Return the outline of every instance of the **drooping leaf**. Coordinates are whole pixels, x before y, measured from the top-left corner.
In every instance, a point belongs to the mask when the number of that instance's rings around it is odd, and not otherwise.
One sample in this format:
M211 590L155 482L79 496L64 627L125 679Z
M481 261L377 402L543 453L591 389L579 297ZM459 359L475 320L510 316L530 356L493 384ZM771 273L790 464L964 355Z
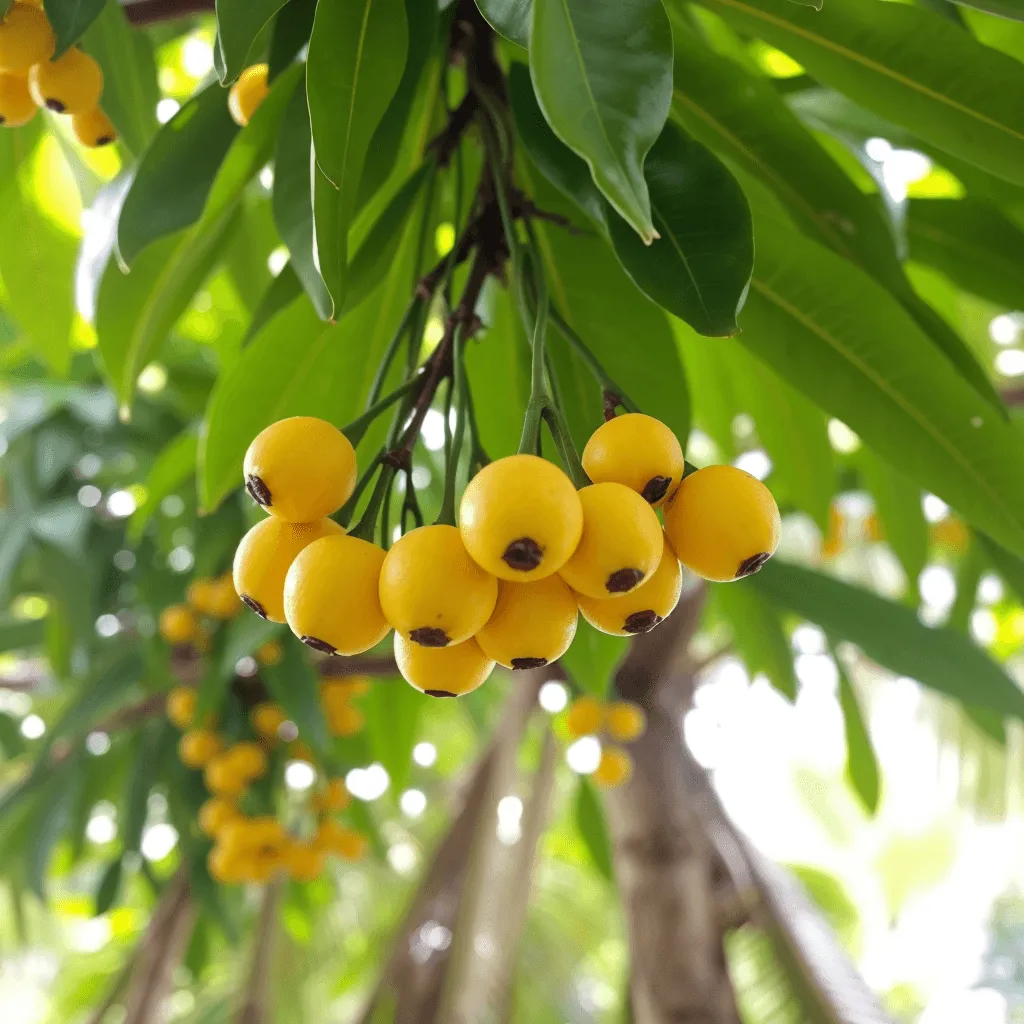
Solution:
M578 784L575 805L576 823L593 864L608 881L614 882L614 871L610 839L602 805L589 780L581 775Z
M996 15L1000 17L1024 22L1024 4L1019 0L969 0L953 0L959 4Z
M95 903L93 909L93 916L100 916L106 913L114 905L121 887L123 861L120 855L108 864L101 877L96 892Z
M577 631L573 644L561 660L573 682L581 689L602 699L607 696L615 668L626 652L628 643L624 638L611 636L597 630L581 617L578 623Z
M73 738L82 737L94 727L99 716L113 709L130 689L143 679L143 665L141 656L137 650L128 650L110 659L108 663L98 668L85 682L80 685L76 694L47 733L47 743L52 745L56 740L65 737Z
M107 0L44 0L43 8L54 31L56 43L54 56L58 57L79 40L89 27L103 11Z
M843 713L847 755L845 775L869 815L873 816L878 808L880 792L880 773L878 761L864 718L855 688L840 658L835 657L839 678L839 701Z
M43 643L45 636L45 624L43 620L34 620L12 619L4 615L0 620L0 652L29 649L37 647Z
M528 50L533 10L533 0L477 0L477 5L485 19L498 34Z
M534 0L530 47L530 69L539 104L556 135L589 165L594 181L617 211L647 243L656 237L648 191L643 172L645 158L664 127L671 100L672 48L671 27L660 0L625 0L621 3L596 6L586 0Z
M1011 182L1024 185L1024 111L1015 99L1024 89L1024 68L1012 59L977 42L973 36L947 20L917 6L865 3L860 0L831 0L818 12L790 4L778 4L770 0L706 0L706 4L741 30L761 38L783 50L819 80L846 94L850 99L907 128L930 143Z
M272 81L292 63L308 43L312 28L317 0L289 0L275 17L268 58L269 70L269 79Z
M857 268L802 236L778 227L759 233L757 259L740 342L831 415L850 425L888 463L957 508L967 519L1018 551L1024 550L1024 482L1018 462L1024 462L1018 436L936 350L894 299Z
M160 718L146 724L140 729L136 742L136 754L133 771L129 775L120 832L124 850L138 853L140 849L148 811L148 801L150 793L160 775L164 760L174 754L176 733L171 723L166 718Z
M7 759L13 759L24 753L26 748L25 741L21 734L17 720L7 712L1 712L0 717L0 754Z
M182 485L195 470L198 442L196 435L188 432L177 435L169 442L156 458L144 482L146 496L138 505L129 522L125 538L131 543L138 543L148 522L164 498L173 493L175 489Z
M248 54L257 37L287 0L217 0L216 7L217 31L217 45L219 52L220 80L223 85L233 82L245 67Z
M729 366L729 352L715 339L702 338L681 321L671 317L671 323L688 380L699 381L700 385L691 392L694 423L705 431L716 444L719 458L724 461L730 461L736 452L733 433L733 422L741 410L735 381Z
M302 285L290 262L271 280L254 311L242 343L243 347L251 341L275 315L296 300L303 293Z
M993 566L1021 601L1024 602L1024 558L1009 551L985 535L976 535L988 554Z
M973 704L1005 716L1024 717L1024 694L1002 669L964 635L946 627L928 628L921 623L913 610L828 576L774 559L748 580L731 586L750 586L778 607L819 625L831 636L857 645L865 655L897 675L904 675L966 704Z
M31 890L42 900L46 899L46 881L50 862L55 846L67 828L77 801L82 782L82 775L79 765L84 753L79 749L72 753L45 782L39 795L28 825L28 839L24 847L27 859L27 881Z
M317 675L311 667L300 645L292 643L283 644L284 656L275 666L264 666L261 673L271 697L280 704L299 730L299 736L311 745L316 751L324 751L328 742L328 732L319 695Z
M408 48L408 27L403 0L322 0L318 4L308 53L306 84L315 157L313 205L320 270L338 312L344 304L349 265L348 238L367 152L374 132L396 92L404 70Z
M407 786L412 763L412 751L417 739L417 728L424 703L419 693L399 680L380 680L373 684L369 693L360 702L365 715L369 747L373 757L383 765L391 779L397 793Z

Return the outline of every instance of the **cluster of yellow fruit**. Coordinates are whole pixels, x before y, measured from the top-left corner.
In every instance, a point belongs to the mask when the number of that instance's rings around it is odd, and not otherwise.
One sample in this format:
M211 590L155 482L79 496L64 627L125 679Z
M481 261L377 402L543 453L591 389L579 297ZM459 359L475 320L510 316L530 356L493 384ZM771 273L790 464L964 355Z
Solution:
M183 764L202 771L210 797L199 810L199 826L215 842L208 859L211 876L223 883L262 883L281 870L297 880L309 881L321 875L328 855L355 861L366 854L367 837L330 816L347 808L350 798L342 779L328 777L309 797L304 821L306 836L294 835L276 818L267 814L246 814L241 806L252 783L266 774L270 765L270 754L280 743L287 718L282 708L274 703L261 704L252 710L251 721L257 739L227 744L214 728L216 719L210 715L201 723L196 723L197 694L193 689L178 686L168 694L167 715L183 731L178 752ZM365 680L340 680L329 684L348 701L365 687ZM312 759L310 751L302 742L291 742L287 749L290 756Z
M161 637L170 645L175 646L189 643L201 652L209 648L210 630L202 617L217 622L226 621L235 617L242 607L229 573L217 578L194 580L187 589L187 603L168 606L160 614L158 626Z
M232 119L242 128L247 125L255 112L268 94L269 67L266 62L246 67L229 91L228 104Z
M39 0L15 0L0 23L0 126L19 127L31 121L40 107L57 113L70 115L72 131L82 145L93 148L106 145L116 140L116 130L99 105L103 90L103 73L97 61L75 45L54 59L56 44L55 35Z
M642 735L646 728L646 718L642 709L634 703L623 701L603 702L591 696L580 696L573 701L565 715L565 731L574 739L594 736L602 740L600 760L591 775L595 782L605 788L614 788L625 783L632 773L633 763L629 753L616 744L634 741Z
M777 548L780 530L779 511L768 489L751 475L729 466L708 467L683 478L685 463L679 442L664 423L639 413L606 421L592 436L583 454L583 467L593 483L578 491L563 470L541 457L521 453L491 462L470 481L460 502L460 527L440 524L419 527L403 535L389 550L349 534L329 517L349 499L356 484L356 455L346 436L328 422L307 416L281 420L260 432L246 453L243 473L248 492L270 516L251 529L236 550L233 572L236 591L249 607L270 620L285 621L303 642L321 652L355 655L374 647L394 628L396 662L406 681L431 696L457 696L479 687L498 663L513 670L541 667L563 656L574 638L578 612L603 632L624 636L649 631L674 609L683 586L680 562L708 580L729 581L757 571ZM655 509L664 503L664 531Z

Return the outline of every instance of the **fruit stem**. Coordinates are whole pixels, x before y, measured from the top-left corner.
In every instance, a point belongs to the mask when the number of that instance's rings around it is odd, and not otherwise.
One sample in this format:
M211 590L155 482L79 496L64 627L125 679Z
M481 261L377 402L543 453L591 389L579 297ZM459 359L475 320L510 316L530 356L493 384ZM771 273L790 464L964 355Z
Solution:
M385 462L365 512L359 522L350 532L351 536L372 542L380 510L386 496L390 491L390 485L395 473L395 467Z
M418 374L370 406L363 414L341 429L353 446L357 446L374 420L399 400L422 384L422 376Z
M337 515L338 520L343 526L347 526L353 515L360 499L378 467L382 463L387 450L382 447L375 455L373 459L358 480L355 489L346 503L339 511Z
M468 390L463 361L464 351L464 342L460 334L455 340L453 348L453 371L448 390L445 415L446 449L446 464L444 494L440 513L435 524L456 525L455 501L458 467L468 417L466 409ZM453 396L457 396L457 415L454 436L450 436L449 413L452 403Z

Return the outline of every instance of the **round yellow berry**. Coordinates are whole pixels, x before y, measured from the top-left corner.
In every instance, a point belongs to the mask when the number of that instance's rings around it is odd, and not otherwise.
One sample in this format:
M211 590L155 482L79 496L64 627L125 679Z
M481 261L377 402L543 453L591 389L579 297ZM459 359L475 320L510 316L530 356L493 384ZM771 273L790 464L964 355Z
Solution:
M777 505L768 488L753 476L732 466L723 465L704 468L686 477L669 500L665 513L665 530L679 560L699 576L716 582L728 582L756 572L776 550L781 534L781 520Z
M323 537L344 534L342 527L330 519L321 519L314 522L293 524L276 517L269 517L256 525L246 533L236 550L233 569L234 586L242 601L258 614L274 622L285 622L284 589L287 573L293 561L306 546Z
M283 859L284 867L291 878L300 881L312 881L319 877L323 871L325 862L325 852L312 844L293 842L286 846Z
M278 421L264 429L253 441L245 454L243 470L246 487L253 499L272 515L292 523L307 523L330 515L342 506L354 490L357 473L356 455L350 441L332 424L316 417L298 416Z
M623 742L630 742L640 737L646 729L646 717L642 708L631 702L622 701L609 703L605 710L605 729L610 738Z
M208 791L220 797L231 798L239 797L247 787L248 781L237 764L223 754L213 758L206 763L204 773L204 781Z
M256 659L262 665L272 667L280 662L284 652L281 644L276 641L267 641L258 648L256 652Z
M267 756L265 750L256 742L241 742L233 745L222 755L246 781L250 781L263 775L267 767Z
M196 729L184 733L179 742L178 752L180 760L186 765L193 768L202 768L207 766L215 759L222 749L222 743L220 737L210 730L202 729Z
M539 579L558 571L570 557L578 544L583 527L583 515L579 497L568 476L551 462L533 455L522 454L499 459L483 469L469 482L460 504L460 529L465 546L474 560L492 575L517 582Z
M347 702L343 704L328 705L325 709L325 715L329 729L332 735L346 737L355 735L361 731L365 724L365 718L362 711Z
M430 648L408 641L400 633L395 636L395 656L400 673L413 687L432 697L452 697L464 695L478 688L491 675L495 662L487 657L474 639L442 648Z
M200 809L198 818L201 829L208 837L215 838L229 822L233 821L239 817L237 809L233 803L221 797L215 797L204 802Z
M380 605L387 620L394 629L415 644L438 648L461 643L474 635L487 621L495 606L498 590L497 579L470 558L457 528L446 525L433 525L414 529L400 538L388 552L382 566L379 583Z
M167 716L174 725L181 729L186 729L193 723L197 701L197 693L194 689L187 687L176 687L168 693L166 709Z
M261 736L270 740L277 740L279 727L287 720L287 715L279 705L271 703L258 705L253 711L251 717L254 729Z
M596 734L601 731L604 723L604 704L595 698L585 695L577 698L573 701L566 715L565 726L568 733L573 739Z
M197 625L195 618L190 609L184 605L173 605L163 610L160 615L158 626L161 637L169 644L181 644L193 639L196 633Z
M320 824L313 842L314 847L326 853L335 855L347 860L358 860L365 856L368 846L366 836L360 832L346 827L332 820L327 820Z
M314 795L312 802L315 809L322 811L333 811L342 810L350 804L350 796L345 786L344 780L340 778L335 778L328 781L321 792Z
M49 61L55 50L55 36L47 18L43 12L36 7L25 3L15 2L11 6L6 15L0 22L0 72L26 74L32 66Z
M661 559L654 574L637 589L623 596L599 599L578 595L579 610L587 621L600 631L613 635L626 636L647 632L655 627L674 610L682 591L682 574L680 565L670 544L665 540Z
M571 589L558 575L554 575L525 583L502 580L499 585L499 595L493 614L475 638L486 655L503 666L514 670L538 668L555 661L567 651L575 635L578 615L576 599Z
M226 621L232 618L240 612L242 603L233 585L231 574L227 574L214 581L206 613L213 618Z
M210 579L202 578L191 581L186 592L186 601L193 610L202 615L208 614L214 600L216 581Z
M98 148L112 144L117 138L117 132L112 122L102 109L98 107L91 110L73 115L71 121L72 131L79 143L87 148Z
M584 488L579 492L584 514L584 525L581 540L572 556L560 571L563 579L577 592L591 598L610 598L630 593L652 576L660 562L664 543L661 526L653 509L638 493L619 483L599 483Z
M681 481L685 464L684 456L679 440L665 424L654 418L640 413L628 413L611 419L598 428L587 442L582 455L583 469L594 483L615 482L625 485L639 494L653 506L658 506Z
M231 115L237 124L243 127L247 125L255 112L268 94L268 65L263 63L250 66L243 70L237 81L233 84L229 92L228 103Z
M39 111L29 92L26 79L20 76L11 74L0 74L0 126L11 128L21 127L31 121Z
M600 761L592 777L597 784L605 788L615 788L624 784L629 778L632 773L633 764L632 759L626 751L616 747L605 747L602 751Z
M211 849L207 861L210 875L214 880L223 884L237 884L246 880L246 860L243 854L236 849L222 846L218 844Z
M33 65L27 78L30 92L37 105L55 112L75 115L87 113L97 107L103 90L103 73L98 63L89 55L80 49L73 47L55 60Z
M309 545L296 557L287 574L284 591L285 614L290 628L307 645L318 651L349 656L360 654L377 645L388 633L390 628L381 608L379 585L386 552L378 545L345 534L323 538Z

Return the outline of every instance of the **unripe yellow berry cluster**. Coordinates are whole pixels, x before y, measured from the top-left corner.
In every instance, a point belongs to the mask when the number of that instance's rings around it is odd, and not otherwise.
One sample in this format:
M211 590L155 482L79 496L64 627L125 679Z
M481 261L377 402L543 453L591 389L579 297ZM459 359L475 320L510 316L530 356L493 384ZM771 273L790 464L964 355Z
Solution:
M681 562L706 579L728 581L756 571L777 548L780 526L778 509L766 486L732 466L709 467L683 479L685 465L679 441L663 423L639 413L610 419L593 434L584 451L583 467L594 482L578 491L563 470L541 457L521 453L489 464L470 480L460 503L459 527L437 524L408 531L388 550L348 534L328 517L352 495L356 474L355 454L345 435L323 420L298 416L272 424L252 441L244 462L246 488L270 516L243 537L235 556L234 579L240 598L260 614L287 624L308 645L325 653L355 655L371 649L394 628L397 667L411 685L432 696L464 695L483 683L497 663L512 670L541 667L561 657L574 639L578 613L603 632L624 636L649 631L674 609L682 588ZM665 530L654 509L664 503Z
M634 703L625 701L603 702L591 696L580 696L573 701L566 713L564 724L566 732L573 739L593 736L602 740L601 757L591 776L595 782L605 788L614 788L623 784L629 779L633 768L632 757L617 744L631 742L642 736L646 728L646 718L642 709Z
M161 612L158 622L159 633L166 643L175 646L190 644L201 653L209 649L212 631L220 623L234 618L243 607L235 591L230 575L224 575L214 579L202 578L193 581L188 587L186 603L170 605Z
M26 0L15 0L0 23L0 127L19 127L31 121L39 107L70 116L72 131L82 145L92 148L112 143L117 137L114 127L99 105L103 89L103 73L98 63L80 48L72 46L54 60L56 42L53 30L41 6Z
M229 91L228 104L230 113L234 121L240 126L246 126L257 109L267 96L269 89L268 83L269 69L265 62L245 68Z

